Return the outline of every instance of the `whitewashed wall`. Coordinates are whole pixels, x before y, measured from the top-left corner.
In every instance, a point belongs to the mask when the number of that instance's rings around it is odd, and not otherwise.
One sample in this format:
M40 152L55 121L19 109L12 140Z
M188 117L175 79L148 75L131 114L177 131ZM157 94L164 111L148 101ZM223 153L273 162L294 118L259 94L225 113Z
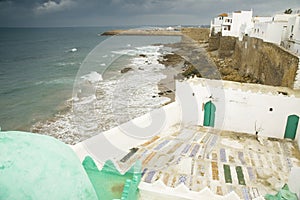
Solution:
M232 14L232 23L231 32L231 36L239 37L247 32L248 29L253 27L252 20L252 11L241 11L240 13L234 12Z
M203 200L207 199L212 200L238 200L240 199L238 195L233 191L223 196L218 195L213 193L210 189L206 187L200 191L199 192L191 191L183 184L181 184L174 188L168 187L160 180L158 180L152 184L141 182L139 185L139 189L140 195L139 200L162 200L160 199L167 200Z
M298 138L298 145L300 151L300 136L296 137ZM299 127L299 126L298 125L298 127Z
M266 22L260 22L258 23L254 23L254 26L250 34L251 37L259 38L260 39L265 40L266 35L268 26Z
M211 22L210 30L210 34L211 36L212 32L214 28L214 33L217 33L221 31L221 25L223 21L223 17L221 16L217 16L219 17L215 17Z
M287 25L287 23L285 22L264 22L260 23L255 23L251 33L250 36L262 39L266 42L269 42L274 43L278 45L280 45L282 37L283 31L283 27Z
M295 16L298 14L277 14L273 16L273 21L279 21L277 22L282 21L288 22L286 21L290 20L288 19Z
M289 18L287 28L287 37L286 39L290 41L288 46L291 51L300 55L300 16L296 16ZM293 32L292 29L292 25L293 27ZM293 37L290 37L291 36Z
M231 18L232 20L231 26L230 30L226 30L222 29L222 36L230 36L237 37L241 38L244 34L248 34L248 30L251 30L252 26L253 28L252 15L252 10L250 11L246 11L234 12L230 14L228 18ZM230 24L225 24L223 20L223 25L228 25Z
M268 22L273 20L273 17L264 17L256 16L254 17L253 18L253 22L256 23L264 22Z
M292 192L297 194L298 197L300 197L300 186L299 182L300 174L300 168L298 167L292 167L291 172L289 176L288 184L289 188Z
M280 45L281 41L282 34L283 30L283 27L287 25L287 22L274 22L272 23L268 23L268 27L264 41L274 43L278 45Z
M235 84L235 88L237 88L236 83L225 81L209 80L196 78L181 82L177 81L176 86L176 99L181 102L180 105L184 104L190 106L188 114L193 115L193 116L183 118L187 121L193 122L199 125L203 125L204 115L204 104L210 100L216 105L215 128L253 134L258 131L259 135L278 138L284 138L285 129L288 116L294 114L300 116L300 98L290 97L282 95L275 95L264 93L240 90L241 89L230 89L230 84ZM296 140L300 142L300 124L299 122L296 136ZM245 84L240 84L241 87L245 88ZM256 86L251 84L252 88ZM263 88L268 86L259 86ZM271 107L273 111L269 111Z

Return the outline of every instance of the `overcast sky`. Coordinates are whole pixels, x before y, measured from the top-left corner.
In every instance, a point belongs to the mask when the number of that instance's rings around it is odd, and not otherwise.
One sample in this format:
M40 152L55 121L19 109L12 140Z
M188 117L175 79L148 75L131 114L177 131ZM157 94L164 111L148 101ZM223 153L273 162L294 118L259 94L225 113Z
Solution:
M288 8L300 8L300 0L0 0L0 27L17 26L105 26L128 25L197 25L210 24L210 20L216 15L223 12L229 12L237 10L248 10L253 9L255 15L269 16L275 13L282 12Z

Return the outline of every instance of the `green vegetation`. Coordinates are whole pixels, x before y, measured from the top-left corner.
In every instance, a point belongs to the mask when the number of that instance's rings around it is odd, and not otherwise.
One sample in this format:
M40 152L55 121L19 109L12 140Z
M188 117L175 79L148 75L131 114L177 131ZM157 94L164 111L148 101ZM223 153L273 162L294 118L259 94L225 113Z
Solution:
M287 9L284 11L284 14L292 14L292 12L293 12L291 8Z

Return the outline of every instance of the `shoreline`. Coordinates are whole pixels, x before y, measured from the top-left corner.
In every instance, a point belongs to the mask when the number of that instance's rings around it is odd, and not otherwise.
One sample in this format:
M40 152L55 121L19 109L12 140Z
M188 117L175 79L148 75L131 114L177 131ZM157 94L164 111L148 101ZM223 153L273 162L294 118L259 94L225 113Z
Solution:
M187 77L196 76L201 77L200 73L195 68L192 64L185 60L184 56L180 55L185 51L193 51L193 45L201 45L200 48L204 50L204 56L211 62L211 58L208 54L207 48L203 47L203 44L208 42L209 29L205 28L181 28L179 29L158 29L146 30L140 29L118 30L110 30L98 35L105 36L112 36L116 35L127 36L182 36L181 41L177 43L164 45L166 47L170 47L174 50L170 53L165 54L157 61L167 67L162 72L166 77L157 84L159 92L158 92L157 96L153 96L153 98L162 96L170 99L170 101L161 106L171 103L175 101L175 81L176 77L183 78ZM200 60L201 64L204 60ZM184 54L190 54L185 52Z
M71 124L74 119L73 112L71 106L73 99L68 99L63 105L69 104L67 108L48 119L34 123L30 128L31 132L48 135L56 138L67 144L75 144L86 139L91 135L91 129L87 129L87 134L81 134L80 131L75 128L79 124ZM146 108L144 109L139 109L141 114L148 112L145 110L151 108L158 108L175 101L175 95L174 86L175 88L174 76L179 72L172 70L172 68L164 65L164 68L158 67L160 74L159 76L166 75L160 78L155 75L157 78L162 79L152 84L155 92L151 93L150 89L147 95L143 91L141 98L137 98L137 101L141 100L142 104L134 104L126 110L123 111L132 114L133 118L139 117L138 112L132 111L135 106L140 106ZM115 116L108 110L110 106L99 106L103 104L99 100L106 102L113 97L118 98L115 96L111 96L110 94L114 95L112 90L107 90L107 86L113 89L117 86L118 82L113 79L108 79L98 84L94 87L98 87L97 91L96 100L90 103L83 104L89 108L89 105L98 105L95 112L98 112L102 114L106 114L106 117L102 118L102 121L107 121L104 123L98 123L95 129L102 132L114 128L116 123L124 123L127 121L118 122L114 121ZM144 55L142 51L134 57L129 59L132 60L126 65L120 65L120 71L115 71L116 75L123 77L123 74L127 82L129 76L132 79L142 72L147 71L146 67L151 66L155 69L150 75L157 72L156 65L159 65L159 61L163 59L163 56L173 51L173 50L166 52L164 50L156 52L161 53L160 56L153 54L147 55L147 50ZM81 112L80 102L77 102L78 104L76 112ZM117 118L122 120L124 116L120 114ZM138 63L144 64L146 66L139 66ZM159 48L154 44L154 49ZM110 105L108 102L104 105ZM164 100L163 97L169 98ZM124 101L128 101L128 99L124 99ZM99 118L95 118L96 122ZM134 62L135 58L138 60ZM149 80L152 80L151 76Z
M175 91L176 93L175 83L176 77L180 74L184 72L184 59L178 55L176 54L176 50L171 53L170 53L162 55L161 59L158 60L159 63L165 65L165 69L161 72L167 77L159 81L158 86L158 90L161 92L157 95L160 95L166 97L170 99L170 101L161 106L163 106L169 104L175 101Z
M156 36L181 36L183 35L181 31L179 30L155 30L157 29L151 30L131 29L128 29L130 30L114 30L106 31L101 34L98 35L103 36L108 36L121 35L136 36L140 35L149 36L151 35Z
M158 98L164 97L169 98L165 101L156 106L162 107L175 101L175 80L179 77L183 78L194 74L193 73L186 75L182 74L190 69L189 68L185 59L185 55L192 56L193 45L186 43L185 37L182 37L181 40L174 43L167 43L162 46L172 50L163 50L160 52L161 54L156 60L166 68L160 70L164 77L156 83L156 93L149 94L147 98L148 103L152 101L154 103L158 101ZM69 112L63 113L59 113L47 120L36 123L30 128L32 132L41 133L47 132L49 136L50 135L66 143L73 144L77 143L84 139L89 134L81 135L78 130L74 130L74 124L69 124L72 120L72 116ZM115 126L109 127L116 122L111 122L104 124L101 123L94 127L98 130L104 131ZM126 65L120 70L124 73L131 71L129 67L126 70ZM109 119L111 113L104 109L103 112L108 113L106 119ZM109 94L104 93L104 98L106 99L110 98ZM154 43L153 46L162 45L157 43ZM113 83L108 82L103 84L109 85ZM147 57L143 54L140 54L141 57ZM86 132L90 133L93 127ZM162 32L157 32L156 30L156 34L162 34ZM176 33L177 34L182 35L181 31ZM137 70L144 70L140 69L137 65ZM196 41L191 44L198 44ZM100 107L97 107L98 110L101 110ZM149 31L144 34L149 34ZM166 31L169 33L171 31Z

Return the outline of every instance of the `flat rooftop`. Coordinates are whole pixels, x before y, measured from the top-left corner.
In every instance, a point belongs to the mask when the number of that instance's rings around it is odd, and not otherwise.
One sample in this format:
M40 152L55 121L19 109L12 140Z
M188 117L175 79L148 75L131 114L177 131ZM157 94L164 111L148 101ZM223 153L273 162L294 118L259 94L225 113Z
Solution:
M254 135L224 131L192 125L183 127L179 125L174 125L167 134L155 136L147 142L134 148L125 156L118 163L121 168L126 168L131 165L137 160L141 160L143 167L142 181L148 183L153 183L160 179L166 186L173 187L183 184L192 191L200 191L206 187L210 188L213 193L220 195L225 195L233 191L242 199L250 199L267 194L275 194L288 180L291 167L296 166L300 167L300 153L297 145L295 141L270 138L261 138L257 139Z

